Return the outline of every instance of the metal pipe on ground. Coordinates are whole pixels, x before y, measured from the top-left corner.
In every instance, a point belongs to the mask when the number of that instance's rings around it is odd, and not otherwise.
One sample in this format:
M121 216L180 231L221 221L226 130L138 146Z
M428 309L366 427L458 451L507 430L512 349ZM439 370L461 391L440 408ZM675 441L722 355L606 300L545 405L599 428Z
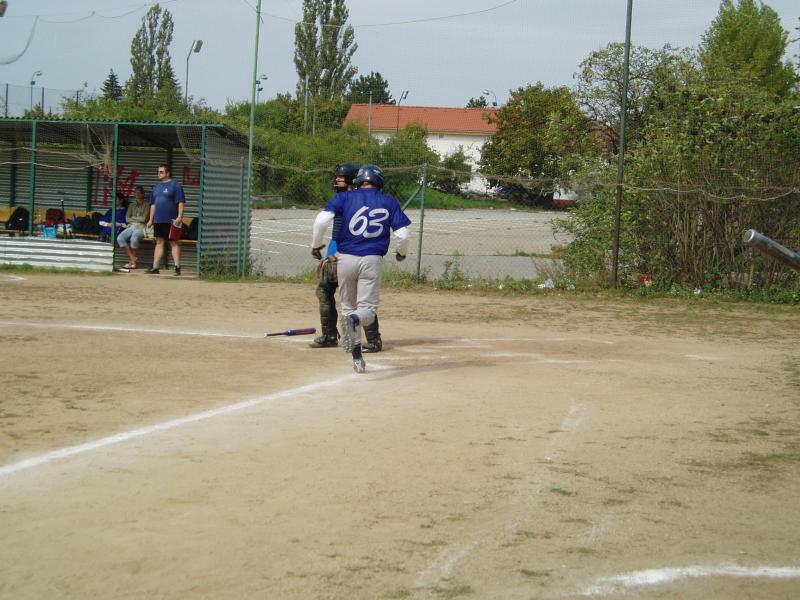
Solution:
M744 244L756 248L762 252L780 261L796 270L800 271L800 254L789 249L753 229L750 229L744 232L743 239Z

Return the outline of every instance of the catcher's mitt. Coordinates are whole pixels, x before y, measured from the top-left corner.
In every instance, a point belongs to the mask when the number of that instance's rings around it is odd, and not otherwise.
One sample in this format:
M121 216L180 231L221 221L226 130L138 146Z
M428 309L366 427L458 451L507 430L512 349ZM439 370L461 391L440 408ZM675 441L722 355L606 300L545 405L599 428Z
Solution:
M321 283L338 283L337 268L337 260L336 256L329 256L319 262L316 268L316 273L319 278Z

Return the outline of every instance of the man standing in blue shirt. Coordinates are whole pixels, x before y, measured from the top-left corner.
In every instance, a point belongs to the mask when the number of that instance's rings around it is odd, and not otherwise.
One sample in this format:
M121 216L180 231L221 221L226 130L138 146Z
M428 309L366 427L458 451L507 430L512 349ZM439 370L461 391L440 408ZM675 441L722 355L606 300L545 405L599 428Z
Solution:
M161 260L164 256L165 246L169 236L171 223L181 228L185 204L185 195L182 185L178 182L171 179L171 170L169 166L161 163L158 167L158 175L159 181L152 190L150 202L150 214L147 226L153 228L156 245L154 252L154 261L152 267L146 271L151 274L158 274ZM175 275L181 275L181 265L180 260L181 250L179 240L171 240L170 245L175 267Z
M326 229L337 215L342 218L342 225L336 239L338 255L338 278L342 307L341 323L344 349L352 354L354 371L363 374L366 365L361 351L360 327L370 325L376 317L380 299L384 256L388 253L391 230L397 239L396 260L401 261L406 258L410 237L410 220L405 214L396 199L381 192L384 182L384 176L379 166L366 164L360 168L354 181L358 189L337 194L316 217L313 229L312 254L316 259L321 259L322 242Z

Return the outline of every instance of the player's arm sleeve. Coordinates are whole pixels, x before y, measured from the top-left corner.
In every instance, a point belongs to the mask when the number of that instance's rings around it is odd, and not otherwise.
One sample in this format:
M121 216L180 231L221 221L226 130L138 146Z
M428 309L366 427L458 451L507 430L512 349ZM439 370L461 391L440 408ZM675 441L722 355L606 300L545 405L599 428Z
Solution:
M406 226L394 231L397 242L396 248L396 252L406 257L407 255L411 237L411 231L410 226Z
M343 215L336 215L333 221L332 236L332 240L336 241L339 237L341 231L343 220Z
M328 227L333 220L335 215L334 213L326 210L323 210L317 215L313 225L313 231L311 247L315 249L324 245L323 238Z

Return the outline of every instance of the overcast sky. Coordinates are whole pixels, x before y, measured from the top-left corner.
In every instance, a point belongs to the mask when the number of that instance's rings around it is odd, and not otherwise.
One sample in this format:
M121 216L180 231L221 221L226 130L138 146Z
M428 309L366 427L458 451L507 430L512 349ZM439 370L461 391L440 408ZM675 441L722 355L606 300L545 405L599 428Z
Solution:
M540 81L547 85L571 84L578 65L588 54L612 41L624 41L627 0L346 0L359 49L353 59L361 74L378 71L389 81L394 97L409 89L406 105L462 106L488 88L503 102L511 89ZM37 87L76 90L86 81L90 91L99 90L112 67L123 82L130 76L130 42L150 4L119 0L10 0L6 14L0 21L0 60L12 58L23 50L38 14L33 40L24 55L10 65L0 65L0 84L29 86L32 73L40 69L44 75L36 77ZM254 60L256 0L167 0L159 3L173 14L175 26L171 55L180 84L185 85L187 56L194 39L203 39L202 51L189 58L189 94L223 110L227 101L249 99ZM643 46L696 46L718 11L719 0L634 0L632 42ZM263 17L257 74L268 76L260 100L274 97L277 92L294 91L297 78L293 62L295 22L301 17L302 0L262 0ZM772 0L768 3L780 16L784 27L796 39L800 4L799 0ZM792 56L799 51L797 41L789 48Z

